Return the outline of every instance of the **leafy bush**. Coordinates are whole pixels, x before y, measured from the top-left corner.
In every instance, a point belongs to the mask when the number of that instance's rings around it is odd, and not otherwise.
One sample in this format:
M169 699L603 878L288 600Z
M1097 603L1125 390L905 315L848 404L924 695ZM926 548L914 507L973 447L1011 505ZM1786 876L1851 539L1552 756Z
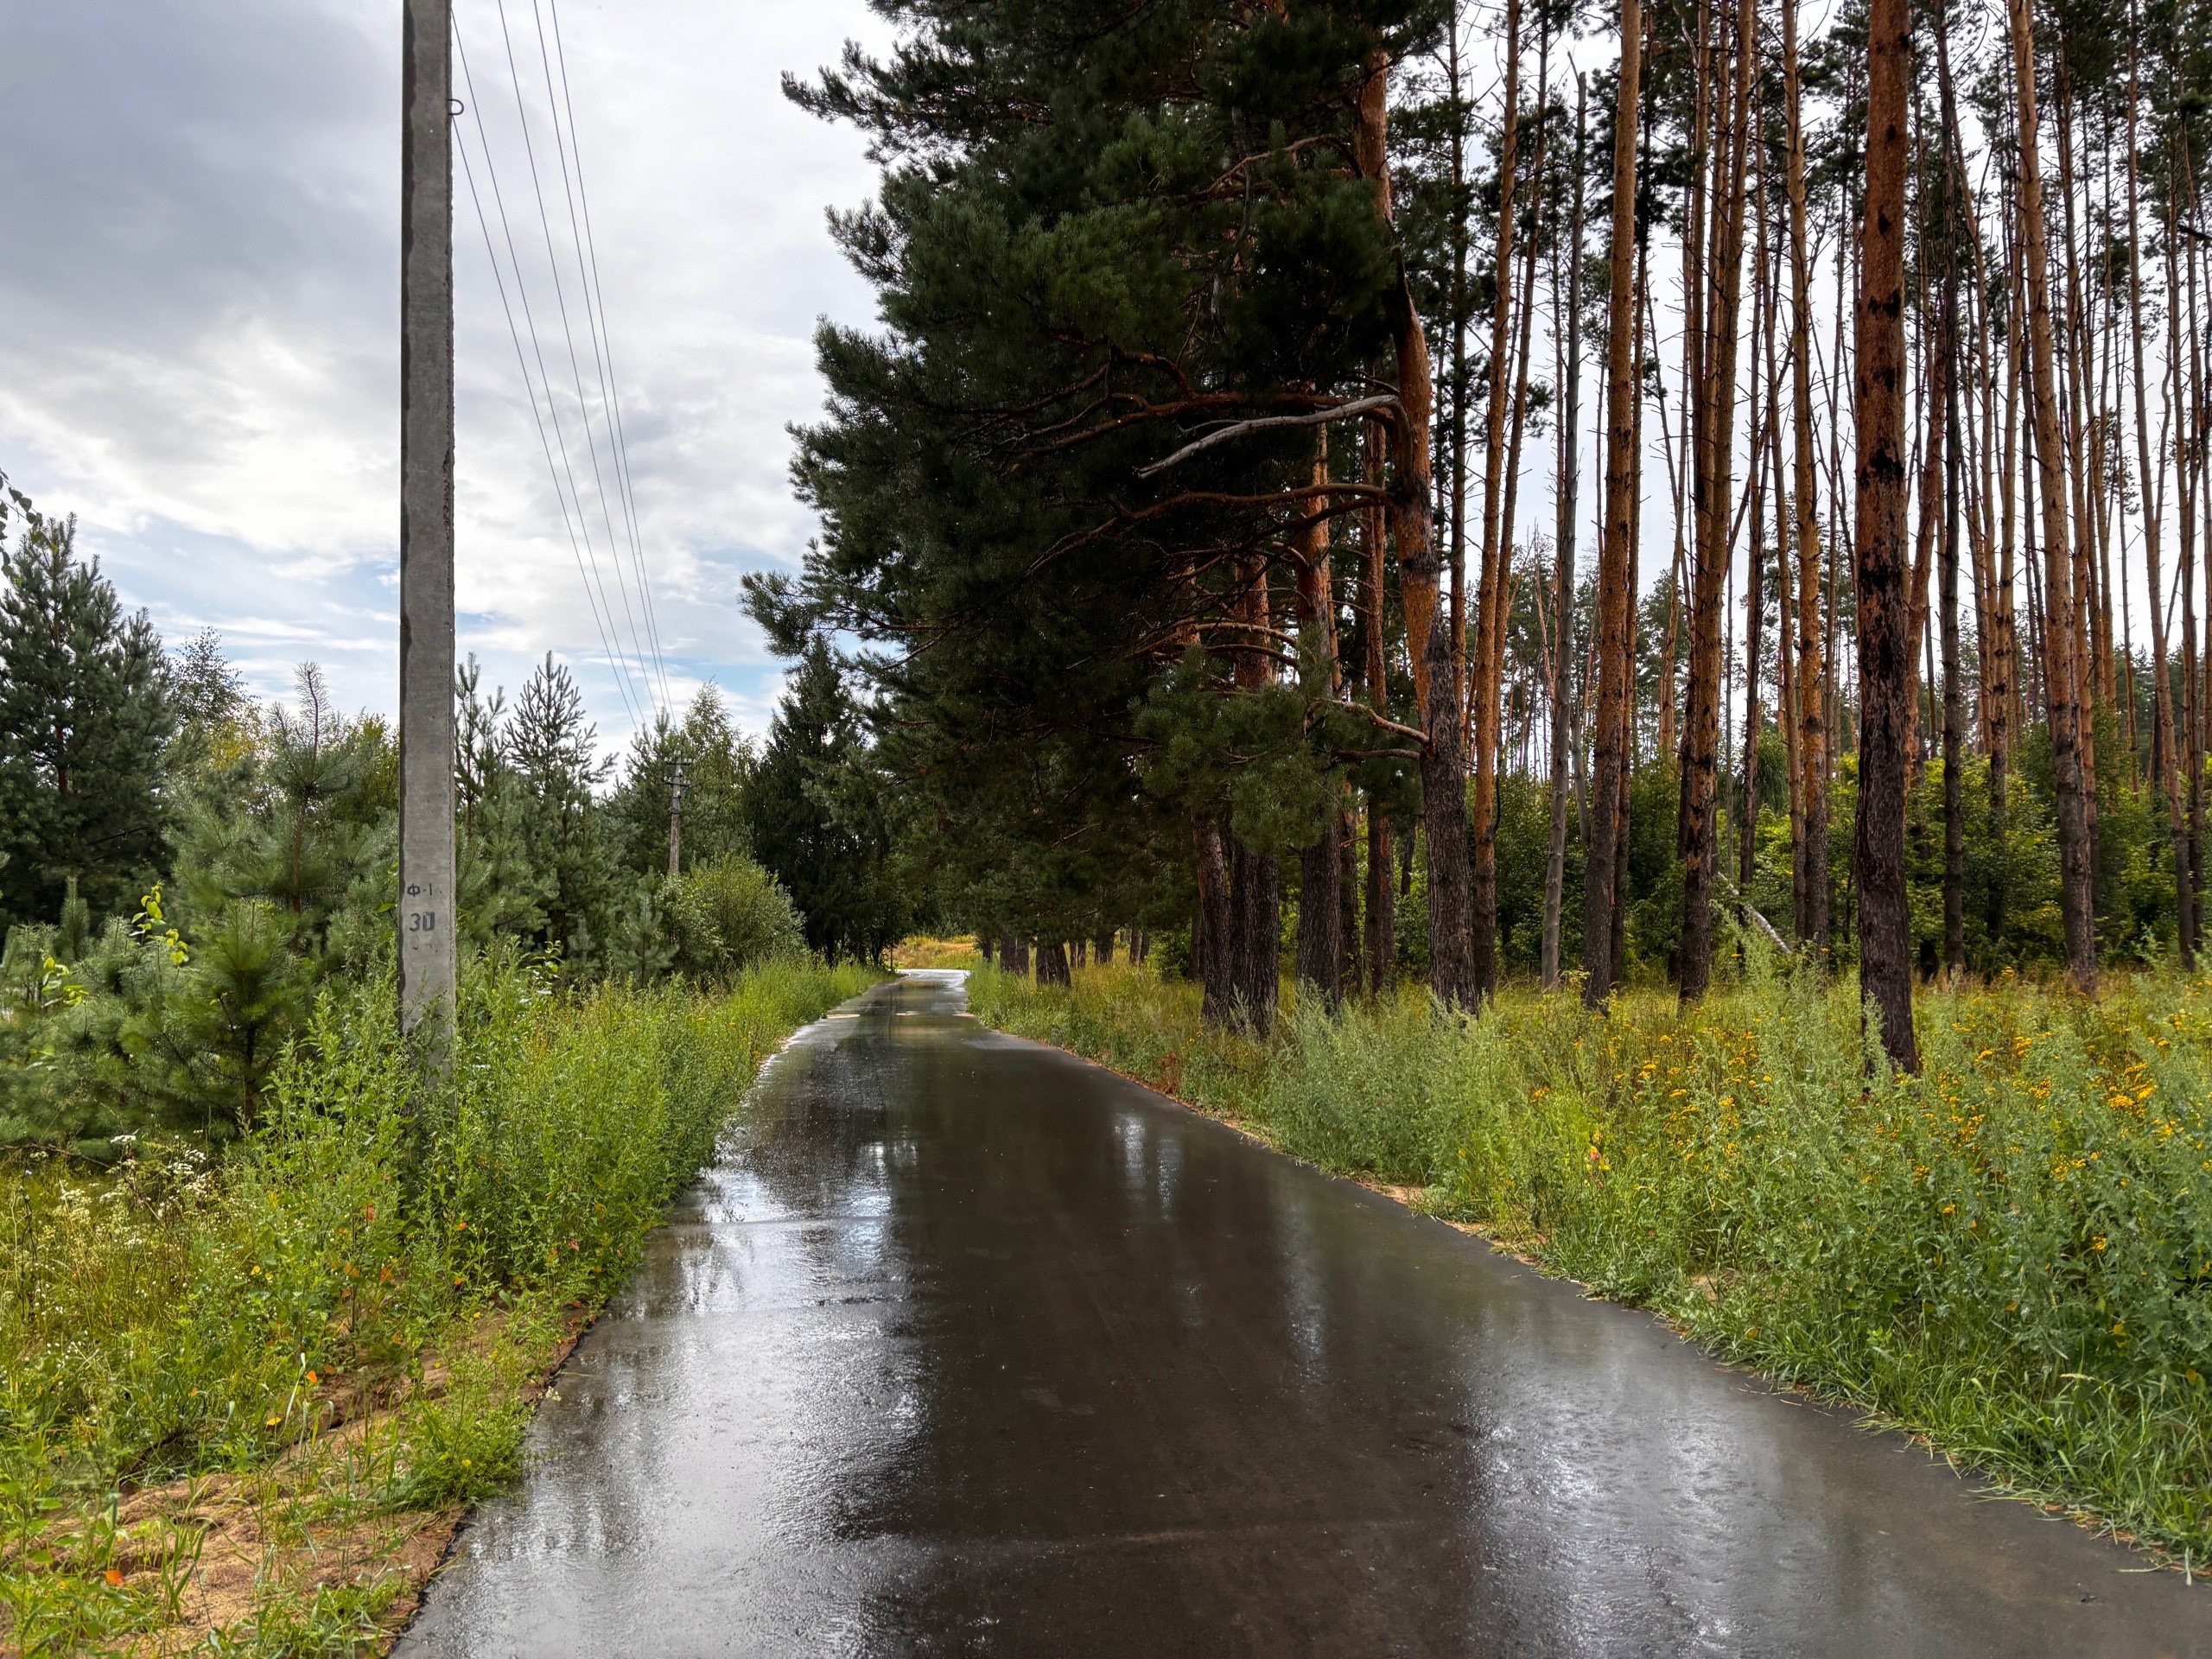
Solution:
M720 982L757 964L805 954L804 926L787 893L770 873L747 856L732 855L687 872L670 882L665 897L678 969L701 982Z

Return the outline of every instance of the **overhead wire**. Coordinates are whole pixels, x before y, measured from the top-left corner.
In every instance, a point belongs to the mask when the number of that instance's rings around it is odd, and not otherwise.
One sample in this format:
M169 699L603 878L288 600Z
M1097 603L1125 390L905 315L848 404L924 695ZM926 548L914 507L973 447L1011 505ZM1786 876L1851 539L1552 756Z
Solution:
M642 680L645 652L613 527L607 486L601 469L598 443L593 436L589 405L582 384L581 357L576 346L560 259L555 250L552 226L529 120L504 0L495 1L516 100L518 118L551 276L564 343L568 351L591 472L610 543L609 551L614 564L615 586L628 630L630 648ZM558 115L554 116L557 142Z
M473 76L455 17L455 41L489 185L514 274L516 295L512 301L465 140L457 146L536 426L594 627L614 675L617 690L633 723L641 719L631 683L632 676L603 609L604 578L595 579L597 561L561 423L525 281L516 250ZM516 325L515 302L522 306L523 327ZM545 385L545 407L537 402L540 381ZM531 375L531 357L537 361L538 379ZM522 339L525 327L531 341L526 353Z
M657 610L647 575L614 362L612 334L606 322L606 308L568 71L557 0L545 0L552 22L553 51L559 72L561 106L568 115L569 148L575 158L575 193L581 208L581 244L588 258L588 300L595 303L598 319L597 337L605 347L602 371L619 482L623 493L631 540L632 561L665 704L671 694L658 625ZM552 94L549 71L549 99ZM544 32L541 22L541 48Z

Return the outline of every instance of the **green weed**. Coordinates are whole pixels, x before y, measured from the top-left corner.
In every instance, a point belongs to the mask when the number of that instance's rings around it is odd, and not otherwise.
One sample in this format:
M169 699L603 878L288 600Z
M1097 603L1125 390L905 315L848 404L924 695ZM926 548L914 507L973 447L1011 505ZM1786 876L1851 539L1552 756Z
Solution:
M34 1158L0 1179L0 1637L29 1653L92 1649L176 1622L197 1548L188 1527L118 1543L118 1495L213 1471L253 1475L270 1494L256 1511L270 1548L305 1547L312 1529L385 1513L440 1509L481 1497L518 1470L528 1387L550 1360L567 1309L595 1307L622 1279L671 1197L702 1165L760 1065L791 1030L866 987L869 971L779 961L747 972L723 995L608 986L579 995L529 971L480 967L466 993L448 1087L430 1089L396 1033L388 987L326 997L271 1079L260 1127L221 1159L185 1141L142 1144L113 1172ZM255 1616L213 1638L220 1653L347 1653L404 1585L377 1592L271 1574ZM382 1413L390 1427L322 1455L316 1438L331 1421Z

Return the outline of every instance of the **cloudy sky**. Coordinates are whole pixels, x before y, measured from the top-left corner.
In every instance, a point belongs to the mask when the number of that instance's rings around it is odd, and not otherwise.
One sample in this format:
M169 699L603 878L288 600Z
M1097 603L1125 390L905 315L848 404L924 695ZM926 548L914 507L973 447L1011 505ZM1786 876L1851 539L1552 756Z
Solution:
M283 694L299 661L320 662L345 705L389 710L396 696L399 0L0 0L0 468L44 511L78 515L80 543L173 643L211 625L258 692ZM741 573L795 562L811 527L787 486L788 425L820 410L810 337L818 316L866 323L871 302L827 238L824 208L864 199L871 175L855 134L815 123L780 97L779 76L831 62L846 37L881 38L861 0L558 0L575 152L549 121L547 85L563 88L546 0L455 0L477 97L460 124L502 271L497 282L465 178L456 206L461 641L510 692L548 650L576 671L608 746L620 744L647 690L617 661L654 654L632 566L588 282L560 164L583 183L642 556L668 688L679 702L701 682L718 683L751 729L764 728L782 672L736 603Z

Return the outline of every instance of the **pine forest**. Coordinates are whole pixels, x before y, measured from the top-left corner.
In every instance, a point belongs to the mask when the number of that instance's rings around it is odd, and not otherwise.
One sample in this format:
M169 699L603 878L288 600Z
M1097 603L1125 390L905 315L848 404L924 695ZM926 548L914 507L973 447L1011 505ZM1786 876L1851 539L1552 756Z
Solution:
M2212 8L2183 0L851 0L867 35L825 67L772 62L820 7L593 7L563 37L559 4L403 0L401 192L396 523L343 532L389 700L349 713L316 663L252 656L154 582L114 504L5 423L83 390L36 383L1 400L0 1073L0 1653L1088 1651L2194 1651L2212 1522ZM855 302L752 292L819 156L711 146L754 128L848 145L854 192L810 225ZM640 535L607 299L663 295L627 417L652 512ZM760 222L665 208L715 170ZM587 202L578 106L623 138ZM310 559L239 531L235 572ZM485 551L514 501L558 517ZM628 718L603 737L585 698L613 683Z
M933 899L948 918L1017 952L1131 928L1179 939L1218 1019L1270 1023L1281 933L1299 979L1331 1001L1409 971L1471 1011L1513 976L1574 984L1594 1006L1618 985L1664 979L1692 1003L1756 941L1861 980L1894 1058L1910 1067L1914 982L2057 975L2089 994L2105 972L2195 957L2202 852L2212 525L2207 466L2199 29L2187 10L1848 7L1811 29L1791 3L1628 5L1617 16L1507 0L1503 6L888 6L909 46L788 87L809 108L863 129L884 168L881 196L836 226L882 302L881 331L823 330L831 417L802 434L796 476L826 530L801 579L755 582L753 610L787 644L818 632L852 641L885 734L877 757L935 807Z

